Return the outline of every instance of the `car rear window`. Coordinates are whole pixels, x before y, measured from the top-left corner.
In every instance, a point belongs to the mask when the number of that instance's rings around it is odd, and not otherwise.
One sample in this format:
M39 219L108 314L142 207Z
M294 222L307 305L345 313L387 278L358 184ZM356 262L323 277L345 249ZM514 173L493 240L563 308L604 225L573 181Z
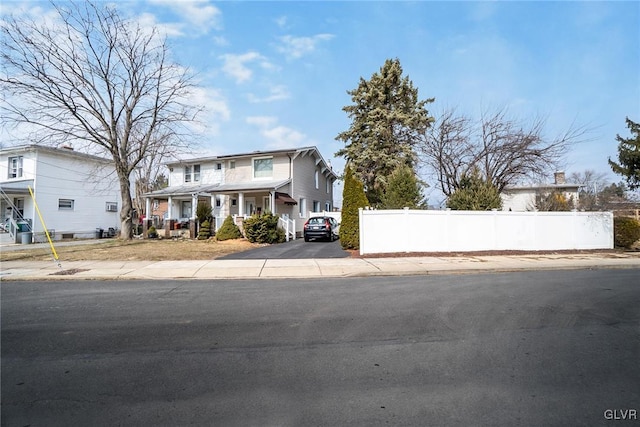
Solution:
M324 218L318 217L314 218L310 218L308 222L310 224L324 224L325 222Z

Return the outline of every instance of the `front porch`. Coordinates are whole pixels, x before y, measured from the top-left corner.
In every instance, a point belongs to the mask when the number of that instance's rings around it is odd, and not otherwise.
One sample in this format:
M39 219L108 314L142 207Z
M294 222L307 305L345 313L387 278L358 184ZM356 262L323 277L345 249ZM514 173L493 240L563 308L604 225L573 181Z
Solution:
M206 203L211 206L213 220L211 226L212 231L218 231L227 217L232 216L234 223L242 229L243 220L251 216L269 212L280 217L279 225L285 230L287 240L296 238L294 215L298 212L295 207L297 203L288 193L291 180L286 181L249 183L241 185L204 185L174 188L170 187L144 195L145 199L146 212L152 212L151 206L166 203L166 210L161 219L158 215L151 221L143 221L143 231L145 236L149 225L153 224L158 230L164 230L164 238L177 237L196 238L198 231L198 225L196 209L199 203Z

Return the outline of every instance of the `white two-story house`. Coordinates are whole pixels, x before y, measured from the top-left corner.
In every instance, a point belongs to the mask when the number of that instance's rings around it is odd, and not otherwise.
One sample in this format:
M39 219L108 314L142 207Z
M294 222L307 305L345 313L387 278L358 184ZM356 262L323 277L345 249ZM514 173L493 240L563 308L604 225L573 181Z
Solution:
M263 212L270 212L295 222L295 229L299 234L310 211L317 212L333 210L333 187L337 176L315 146L307 147L188 159L166 163L170 183L167 188L145 194L147 213L152 211L151 206L167 200L167 210L163 218L175 222L194 222L197 204L200 200L211 204L218 229L226 216L244 217Z
M103 158L78 152L69 147L56 148L37 145L22 145L0 149L0 211L3 223L12 224L8 227L12 235L19 231L31 231L36 240L44 242L44 230L43 221L48 230L53 230L53 239L72 238L96 238L96 229L115 230L119 228L119 211L121 204L120 189L112 162ZM36 208L36 204L40 212L40 216Z

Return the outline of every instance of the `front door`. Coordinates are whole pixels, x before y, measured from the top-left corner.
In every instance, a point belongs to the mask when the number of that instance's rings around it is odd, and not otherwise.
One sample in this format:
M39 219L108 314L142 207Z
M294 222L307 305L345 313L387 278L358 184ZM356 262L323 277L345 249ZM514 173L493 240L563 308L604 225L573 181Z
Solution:
M245 198L245 214L249 216L255 214L255 197L250 197L252 198Z

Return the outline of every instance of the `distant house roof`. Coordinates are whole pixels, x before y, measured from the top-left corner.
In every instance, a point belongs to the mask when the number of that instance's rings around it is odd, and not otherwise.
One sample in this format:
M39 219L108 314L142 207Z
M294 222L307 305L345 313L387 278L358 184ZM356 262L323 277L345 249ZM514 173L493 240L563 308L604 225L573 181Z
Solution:
M338 177L331 167L330 163L326 162L316 146L307 146L307 147L283 149L261 151L261 150L250 152L235 154L189 158L163 162L164 165L169 166L174 166L187 164L213 162L217 161L264 156L283 154L290 154L294 158L300 155L312 154L317 157L318 161L323 163L327 171L336 178Z
M89 160L97 162L108 163L113 161L107 158L77 151L69 146L65 146L55 147L36 144L27 144L25 145L19 145L0 149L0 154L8 155L13 154L19 154L25 152L36 151L47 152L56 155L61 155L69 157L74 157L85 160Z
M580 187L582 187L585 185L577 184L542 184L530 185L512 186L508 186L504 188L503 192L523 192L530 191L549 190L558 189L566 191L575 190L573 191L578 191Z

